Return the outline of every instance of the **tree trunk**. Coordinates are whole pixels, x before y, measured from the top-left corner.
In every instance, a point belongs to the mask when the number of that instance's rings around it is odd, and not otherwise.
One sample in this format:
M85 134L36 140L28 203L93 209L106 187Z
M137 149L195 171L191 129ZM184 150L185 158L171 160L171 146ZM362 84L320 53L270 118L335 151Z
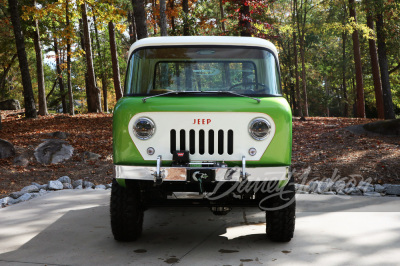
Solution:
M116 44L115 38L115 34L114 25L112 21L110 21L108 25L110 44L110 51L112 60L113 78L114 84L114 88L116 96L117 102L122 96L122 91L120 83L120 76L118 60Z
M220 8L220 12L221 28L222 32L225 33L225 29L224 16L223 1L224 0L219 0Z
M89 28L88 24L86 6L86 1L81 5L82 19L84 32L85 48L86 62L88 74L88 88L87 92L90 92L87 96L91 104L90 109L88 107L88 112L92 112L96 113L101 112L100 93L96 85L93 63L91 41Z
M176 35L175 19L175 17L173 16L171 16L171 25L172 35ZM168 0L170 1L169 4L170 10L173 10L174 8L174 1L176 0Z
M354 30L352 35L353 43L353 48L355 65L356 75L357 99L356 103L357 117L364 118L366 117L365 110L364 96L364 92L362 72L360 45L359 41L358 30ZM349 3L350 15L354 20L354 22L357 22L355 6L355 0L349 0Z
M100 69L100 76L102 84L103 98L103 108L104 112L108 112L108 107L107 90L107 86L108 84L104 67L104 64L101 64ZM101 62L105 62L105 58L100 46L99 36L97 28L96 18L97 17L93 16L94 26L95 35L97 47L98 54L100 58Z
M300 84L298 66L298 61L297 40L296 33L297 32L293 31L293 44L294 58L295 78L296 82L295 83L296 88L297 106L298 108L296 114L298 116L303 117L303 106L300 91ZM296 23L297 11L297 0L294 0L292 15L293 17L293 24Z
M160 0L160 24L161 36L168 36L167 29L167 25L166 8L166 0Z
M43 61L41 43L40 39L39 24L37 19L35 19L34 22L35 29L34 36L34 44L36 56L36 64L38 88L39 108L38 114L43 116L48 115L46 96L45 89L45 82L44 78ZM37 4L35 0L33 2L34 9L36 5Z
M54 38L54 47L56 62L56 67L59 85L61 98L63 113L67 113L67 106L65 96L65 91L63 81L62 71L61 70L60 57L58 49L58 43L56 38Z
M35 105L35 101L33 93L31 78L29 71L29 67L26 53L25 49L24 36L22 30L20 21L20 17L18 7L18 0L8 0L11 19L13 27L18 57L20 70L22 78L23 90L25 110L25 118L36 118L37 114Z
M74 115L74 103L72 87L71 78L71 37L67 37L67 84L69 99L69 111L70 115ZM69 11L69 0L66 0L66 27L69 33L70 33Z
M346 66L347 62L346 57L346 47L347 35L346 31L343 31L342 36L342 81L342 87L343 95L345 103L344 112L344 116L347 117L349 116L349 106L347 92L347 83L346 72L347 74Z
M240 7L239 14L239 23L238 23L240 31L240 36L251 36L251 24L249 20L250 16L250 8L248 4L242 3Z
M188 0L182 0L182 9L184 14L183 23L183 34L184 36L188 36L190 35L189 28L189 13Z
M377 3L376 26L378 47L379 64L380 68L381 79L383 96L384 110L384 115L385 119L395 119L395 115L393 105L389 76L388 62L386 52L386 37L384 32L383 7L382 0L378 0Z
M376 43L374 39L369 39L369 51L371 59L371 63L374 85L376 102L376 106L378 114L378 118L380 119L384 119L384 112L383 101L382 86L379 71L379 65L377 51L376 47ZM374 24L371 12L367 12L367 25L373 32L374 30ZM367 1L367 4L371 4L371 1Z
M139 40L148 36L147 30L146 17L146 13L144 5L144 0L132 0L132 3L134 12L135 23L136 27L137 39Z
M86 53L86 48L84 36L83 24L82 19L79 19L79 33L81 42L81 46L82 50ZM87 90L89 89L88 80L88 76L87 69L85 69L85 74L84 72L85 80L85 91L86 95L89 95L91 93ZM92 109L91 104L91 100L90 102L89 97L86 97L86 101L88 109Z
M0 91L4 91L5 88L6 80L8 73L12 67L14 63L14 62L18 55L16 54L14 54L11 60L11 61L5 69L4 68L3 74L0 81Z
M134 44L132 43L136 42L136 29L133 14L133 10L132 12L128 12L128 19L129 27L128 27L130 38L130 44Z

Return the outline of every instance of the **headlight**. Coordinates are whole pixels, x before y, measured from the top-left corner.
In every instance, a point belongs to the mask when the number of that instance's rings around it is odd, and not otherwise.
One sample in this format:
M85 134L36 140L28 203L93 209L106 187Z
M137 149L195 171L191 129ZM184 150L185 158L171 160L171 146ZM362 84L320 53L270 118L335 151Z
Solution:
M249 133L253 139L254 138L256 140L262 140L266 139L269 134L271 129L271 125L266 119L262 118L257 118L253 120L252 120L249 125Z
M142 140L146 140L152 137L155 132L155 125L153 121L151 119L142 117L136 120L133 126L133 131L136 137Z

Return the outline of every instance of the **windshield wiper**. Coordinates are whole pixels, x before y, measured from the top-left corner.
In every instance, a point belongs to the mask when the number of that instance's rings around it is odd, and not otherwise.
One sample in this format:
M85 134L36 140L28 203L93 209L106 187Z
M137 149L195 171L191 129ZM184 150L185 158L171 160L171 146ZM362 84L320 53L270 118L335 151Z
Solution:
M235 92L229 91L171 91L164 93L146 97L142 98L142 102L145 103L146 103L147 99L149 99L155 97L163 96L173 94L178 95L176 94L193 93L216 93L231 94L237 96L249 98L257 101L257 103L260 103L261 100L257 98L255 98L241 94Z
M257 98L252 97L245 95L230 91L210 91L208 92L218 93L222 93L235 95L237 96L249 98L257 101L257 103L260 103L261 100Z

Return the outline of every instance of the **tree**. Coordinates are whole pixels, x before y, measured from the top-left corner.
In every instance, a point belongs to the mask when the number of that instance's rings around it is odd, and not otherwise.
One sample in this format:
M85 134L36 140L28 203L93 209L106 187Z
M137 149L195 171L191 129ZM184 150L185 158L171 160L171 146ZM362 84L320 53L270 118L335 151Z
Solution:
M66 0L66 20L67 40L67 84L69 100L69 113L70 115L74 115L74 103L72 87L71 78L71 40L72 32L70 23L69 4L69 0Z
M120 83L120 76L118 60L116 44L115 37L115 32L114 25L112 21L111 20L108 24L109 35L110 41L110 49L112 61L113 76L114 84L114 88L116 96L116 99L119 100L122 96L122 91Z
M184 36L188 36L190 35L189 28L189 11L188 0L182 0L183 19L183 34Z
M385 119L395 119L395 116L393 106L389 76L388 61L386 51L386 37L384 31L383 3L382 0L375 1L376 13L376 26L378 47L378 51L380 71L381 77L383 97L384 109L384 113Z
M15 40L16 44L20 70L22 78L25 110L25 118L36 118L37 116L34 97L33 92L31 78L29 71L29 67L26 53L25 48L25 42L24 35L22 31L19 12L18 8L18 0L8 0L11 19L14 30Z
M355 65L356 75L356 83L357 99L356 103L357 117L365 118L366 116L365 112L364 93L364 87L362 73L362 67L361 58L360 45L358 33L358 29L354 29L352 34L353 42L353 48ZM355 5L355 0L349 0L349 4L350 16L353 20L355 24L357 21Z
M36 62L38 86L39 109L39 115L43 116L48 115L47 107L47 103L46 99L44 73L43 66L42 49L41 44L39 27L39 23L37 18L34 18L34 25L35 29L34 36L34 43L36 55ZM36 8L36 0L34 0L33 3L33 7Z
M167 26L166 9L166 0L160 0L160 22L161 36L166 36L168 35L167 30Z
M369 41L369 49L371 60L371 64L374 84L374 88L376 101L376 105L378 113L378 118L383 119L384 119L384 108L383 103L382 86L379 71L379 65L377 52L375 38L371 38L367 41ZM369 28L373 31L374 29L373 13L371 8L368 8L367 13L367 24ZM367 0L366 2L368 6L372 6L372 4L371 0Z
M132 4L134 12L135 23L136 27L137 39L141 40L140 39L148 37L146 19L146 14L144 6L144 0L132 0Z
M63 113L68 113L65 94L65 90L63 81L63 77L61 68L60 55L58 47L58 42L56 37L54 37L54 50L55 54L56 66L57 75L60 91L61 100L62 104Z
M93 112L97 113L102 111L101 107L100 98L100 92L96 85L96 81L95 79L93 63L92 54L92 50L90 34L88 23L87 13L86 2L81 3L82 20L84 33L85 47L85 53L87 69L88 77L88 85L87 83L88 89L87 88L88 96L87 94L88 102L88 112Z

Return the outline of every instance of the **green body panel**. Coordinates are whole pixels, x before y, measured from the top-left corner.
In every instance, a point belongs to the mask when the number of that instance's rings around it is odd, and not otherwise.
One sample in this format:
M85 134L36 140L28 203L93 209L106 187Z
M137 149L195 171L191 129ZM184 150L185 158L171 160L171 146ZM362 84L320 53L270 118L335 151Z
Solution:
M115 107L113 119L113 146L114 164L119 165L155 166L157 161L145 161L140 154L133 142L128 131L128 125L131 118L138 113L145 112L245 112L264 113L270 116L274 121L276 125L276 131L275 135L267 149L259 161L247 161L248 167L265 166L289 166L291 163L292 141L292 116L290 107L286 100L282 97L268 97L262 98L260 103L252 99L243 97L231 97L181 96L170 97L166 96L161 96L149 99L145 103L141 102L143 97L124 97L119 100ZM241 165L240 161L236 162L226 162L230 166ZM227 119L232 119L232 123L236 123L233 117L227 117ZM166 166L171 162L163 161L163 165ZM247 123L242 126L247 127Z

